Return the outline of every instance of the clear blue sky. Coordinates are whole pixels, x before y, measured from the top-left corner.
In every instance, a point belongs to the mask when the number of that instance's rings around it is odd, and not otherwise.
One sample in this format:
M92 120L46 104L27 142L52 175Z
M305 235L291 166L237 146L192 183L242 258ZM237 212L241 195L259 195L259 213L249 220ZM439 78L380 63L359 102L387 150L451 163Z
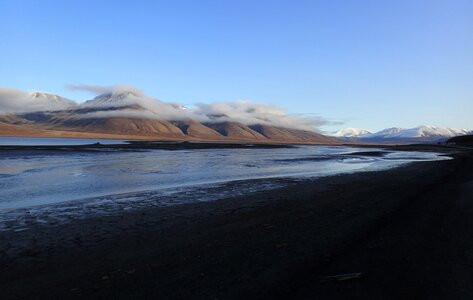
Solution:
M375 130L390 126L412 127L422 124L473 128L473 0L327 1L256 1L206 1L42 1L0 0L0 86L28 90L40 90L56 93L77 100L86 100L90 95L68 90L64 84L109 85L123 83L137 86L150 95L161 99L185 104L246 99L283 106L293 113L311 113L346 124L323 128L328 131L344 127L361 127Z

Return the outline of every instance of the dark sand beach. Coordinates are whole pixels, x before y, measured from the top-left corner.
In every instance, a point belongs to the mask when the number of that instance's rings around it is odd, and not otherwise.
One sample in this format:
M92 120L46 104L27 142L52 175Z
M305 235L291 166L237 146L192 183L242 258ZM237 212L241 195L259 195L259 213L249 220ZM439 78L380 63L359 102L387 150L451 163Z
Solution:
M379 172L358 173L297 182L286 187L217 201L127 212L119 216L104 216L79 220L66 224L31 224L29 231L0 231L0 286L2 299L298 299L473 299L473 291L473 153L469 150L456 150L452 160L413 163L407 166Z

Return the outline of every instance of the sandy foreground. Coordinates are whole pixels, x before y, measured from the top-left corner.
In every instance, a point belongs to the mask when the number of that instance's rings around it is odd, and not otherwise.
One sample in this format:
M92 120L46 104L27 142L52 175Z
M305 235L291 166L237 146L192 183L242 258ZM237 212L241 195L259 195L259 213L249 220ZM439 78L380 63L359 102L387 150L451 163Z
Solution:
M212 202L128 212L118 216L94 217L62 225L32 225L30 230L16 232L8 231L0 232L0 290L2 299L235 299L473 299L473 172L473 153L467 149L453 155L455 159L446 161L420 162L387 171L350 174L303 181L281 188Z

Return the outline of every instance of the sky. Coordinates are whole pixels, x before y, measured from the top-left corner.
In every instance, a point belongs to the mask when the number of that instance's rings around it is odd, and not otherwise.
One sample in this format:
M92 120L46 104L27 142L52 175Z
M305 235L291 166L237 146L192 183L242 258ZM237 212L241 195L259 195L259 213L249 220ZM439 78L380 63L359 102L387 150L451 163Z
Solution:
M66 88L71 84L102 85L126 84L138 87L148 95L170 102L177 102L191 107L197 103L207 103L246 100L287 108L291 115L318 116L328 120L321 130L332 131L346 127L380 130L387 127L413 127L421 124L473 129L473 0L425 0L374 1L362 0L316 1L243 0L235 1L104 1L0 0L0 86L28 91L48 91L80 102L92 98L90 93Z

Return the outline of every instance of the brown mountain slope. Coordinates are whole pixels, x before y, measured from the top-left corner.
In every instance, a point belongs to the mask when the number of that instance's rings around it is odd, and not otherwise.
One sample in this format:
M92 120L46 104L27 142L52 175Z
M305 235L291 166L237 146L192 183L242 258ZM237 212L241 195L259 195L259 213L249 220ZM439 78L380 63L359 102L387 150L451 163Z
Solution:
M106 139L149 139L149 137L118 135L100 133L80 132L69 131L49 130L40 129L34 128L28 125L16 125L6 124L0 121L0 136L9 137L40 137L63 138L80 138L85 139L89 138Z
M59 126L64 130L69 130L73 129L78 131L126 135L155 136L161 136L181 138L181 139L185 137L184 133L177 127L169 122L149 119L142 119L118 117L112 118L75 119L64 120Z
M217 132L226 137L230 139L242 140L246 140L267 141L268 138L261 134L253 130L247 126L240 123L232 122L226 122L222 123L207 123L204 125L213 129Z
M41 135L42 131L25 125L17 125L7 124L3 122L0 122L0 132L2 136L23 136L27 135L28 136Z
M283 128L276 127L265 125L258 125L250 125L249 128L259 133L267 138L271 140L277 141L294 142L294 143L301 142L306 142L317 141L323 143L335 143L339 142L336 139L317 133L309 131L303 130Z
M178 127L167 121L151 119L121 117L99 118L89 116L90 110L75 110L55 112L43 112L31 113L19 115L27 124L33 123L39 128L51 130L70 131L100 133L122 135L155 136L180 139L185 138L185 134Z
M131 107L101 108L84 108L51 112L41 112L22 114L12 114L0 116L0 136L18 136L75 137L139 139L171 140L234 141L268 143L296 143L319 144L338 144L338 140L314 132L294 129L282 128L266 125L254 125L248 126L237 122L207 123L203 124L193 120L181 121L167 121L154 119L122 116L118 117L98 117L105 115L99 113L104 112L123 115L128 114L119 110L133 110L137 114L144 110L140 107Z
M0 122L4 124L5 125L9 124L10 125L20 125L35 124L35 122L31 121L28 120L19 115L11 114L7 114L3 115L0 115Z
M219 140L223 138L221 134L214 130L198 122L191 120L186 121L176 121L171 123L176 126L186 135L190 137L196 138L213 139Z

